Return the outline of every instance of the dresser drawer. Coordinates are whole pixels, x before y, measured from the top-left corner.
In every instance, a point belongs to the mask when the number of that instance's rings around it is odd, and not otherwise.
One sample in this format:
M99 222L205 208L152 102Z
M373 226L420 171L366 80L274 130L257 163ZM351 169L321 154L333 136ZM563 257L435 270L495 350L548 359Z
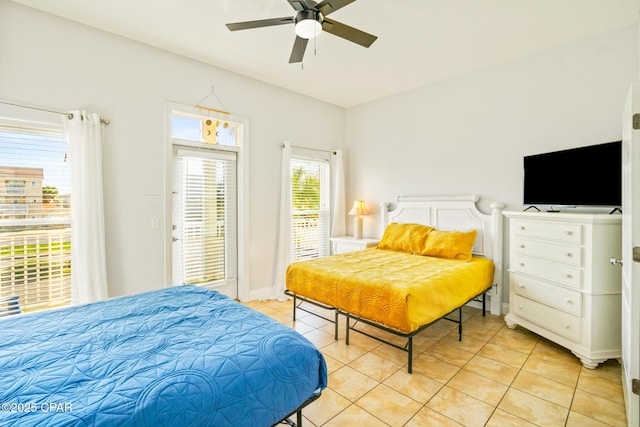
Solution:
M517 316L522 318L554 332L557 334L577 342L581 342L581 319L564 312L528 299L518 295L512 294L513 298L511 311Z
M510 229L512 236L537 238L569 243L578 244L582 244L582 225L578 224L564 223L541 221L511 220Z
M579 267L583 267L582 247L580 246L565 244L559 244L538 240L519 238L513 238L511 242L511 250L516 253L520 254L567 264Z
M510 271L516 273L523 273L535 277L558 283L571 288L578 289L582 289L582 270L579 268L563 264L537 259L516 254L512 254L510 262Z
M510 276L510 288L513 293L541 303L552 306L570 314L580 317L582 316L582 293L538 280L533 278L512 273Z

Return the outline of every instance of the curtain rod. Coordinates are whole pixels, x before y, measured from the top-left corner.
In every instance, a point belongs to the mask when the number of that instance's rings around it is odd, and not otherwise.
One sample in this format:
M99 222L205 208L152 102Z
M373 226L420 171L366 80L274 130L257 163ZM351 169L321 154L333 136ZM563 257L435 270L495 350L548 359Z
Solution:
M338 153L337 152L336 150L327 150L312 148L305 147L294 145L290 145L290 147L292 147L307 150L317 151L322 152L326 152L330 153L334 155ZM282 143L280 144L281 148L284 148L286 146L284 145L286 144Z
M4 101L0 100L0 104L10 105L13 106L30 109L40 111L66 116L70 121L75 116L71 113L62 112L54 110L37 107L27 105ZM105 118L101 118L101 123L106 125L111 124L109 120Z

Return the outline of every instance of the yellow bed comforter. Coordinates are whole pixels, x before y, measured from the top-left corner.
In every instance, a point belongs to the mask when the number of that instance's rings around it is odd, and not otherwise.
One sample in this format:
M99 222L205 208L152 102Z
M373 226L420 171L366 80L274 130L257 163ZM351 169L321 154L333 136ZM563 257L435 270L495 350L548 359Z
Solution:
M287 289L300 296L306 297L408 334L443 316L492 286L494 270L493 261L475 256L471 261L438 258L395 251L372 248L360 251L292 263L288 268L286 278Z

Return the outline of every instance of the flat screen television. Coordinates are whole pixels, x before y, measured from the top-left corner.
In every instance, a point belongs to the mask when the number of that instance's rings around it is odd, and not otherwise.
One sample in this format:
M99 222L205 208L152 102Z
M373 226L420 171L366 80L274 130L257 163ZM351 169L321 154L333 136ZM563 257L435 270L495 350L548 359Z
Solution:
M523 201L525 206L538 206L543 205L560 206L621 207L622 194L622 141L615 141L606 143L528 156L524 156L524 182Z

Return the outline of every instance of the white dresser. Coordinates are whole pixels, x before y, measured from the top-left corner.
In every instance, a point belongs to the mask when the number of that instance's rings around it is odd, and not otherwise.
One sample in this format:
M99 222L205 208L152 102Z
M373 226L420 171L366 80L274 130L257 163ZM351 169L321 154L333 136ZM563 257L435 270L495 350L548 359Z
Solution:
M611 257L621 258L621 215L567 213L553 213L505 212L505 216L509 219L509 313L504 317L508 327L513 328L520 325L572 351L581 361L585 367L592 369L609 358L621 358L621 268L610 264Z

